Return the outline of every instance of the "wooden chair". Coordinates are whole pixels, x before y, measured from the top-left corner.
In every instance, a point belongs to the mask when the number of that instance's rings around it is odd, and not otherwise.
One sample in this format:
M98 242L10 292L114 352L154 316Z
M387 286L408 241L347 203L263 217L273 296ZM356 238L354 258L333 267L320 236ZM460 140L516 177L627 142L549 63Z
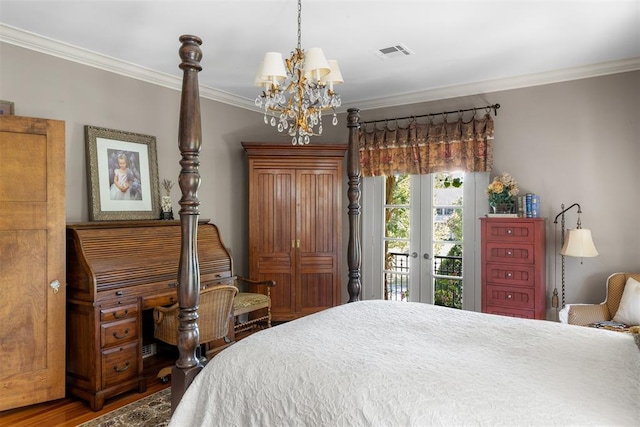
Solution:
M235 318L234 333L240 338L248 336L252 333L262 329L271 327L271 304L270 289L275 286L274 280L257 281L238 276L236 279L236 286L244 291L239 291L234 299L233 308L233 314Z
M225 345L214 348L208 352L205 351L205 357L208 358L234 342L228 338L230 327L230 321L233 317L232 312L234 303L234 299L238 292L236 287L231 285L217 285L201 290L198 313L198 327L200 335L200 344L207 344L224 338ZM153 312L154 320L154 337L168 344L177 346L177 339L179 307L177 303L169 307L155 307ZM168 382L168 377L171 372L171 367L161 369L157 376L164 382Z

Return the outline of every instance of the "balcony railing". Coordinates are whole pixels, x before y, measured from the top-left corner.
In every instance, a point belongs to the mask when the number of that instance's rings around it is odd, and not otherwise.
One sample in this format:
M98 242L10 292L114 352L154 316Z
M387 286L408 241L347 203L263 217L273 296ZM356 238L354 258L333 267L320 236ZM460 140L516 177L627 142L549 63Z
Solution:
M458 256L441 256L437 255L433 257L434 273L436 277L434 285L434 304L457 308L462 308L462 280L455 277L462 277L462 257ZM384 298L387 300L410 301L409 290L409 253L389 252L384 274Z

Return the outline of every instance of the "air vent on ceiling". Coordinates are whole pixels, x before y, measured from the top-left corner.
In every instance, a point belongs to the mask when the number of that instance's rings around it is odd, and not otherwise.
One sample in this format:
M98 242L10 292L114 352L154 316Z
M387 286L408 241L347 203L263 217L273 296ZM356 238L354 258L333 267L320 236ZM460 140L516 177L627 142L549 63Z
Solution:
M413 52L407 48L403 43L396 45L390 47L384 48L374 51L374 52L379 58L384 60L389 59L396 58L413 55Z

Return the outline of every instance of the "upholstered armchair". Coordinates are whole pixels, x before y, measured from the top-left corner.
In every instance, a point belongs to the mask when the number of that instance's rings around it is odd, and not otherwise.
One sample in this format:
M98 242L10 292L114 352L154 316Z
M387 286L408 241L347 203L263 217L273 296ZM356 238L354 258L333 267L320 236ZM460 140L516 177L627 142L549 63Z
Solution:
M618 312L628 278L631 277L640 282L640 273L615 273L608 277L606 284L606 296L605 301L599 304L567 304L560 312L560 322L586 326L598 322L611 321Z

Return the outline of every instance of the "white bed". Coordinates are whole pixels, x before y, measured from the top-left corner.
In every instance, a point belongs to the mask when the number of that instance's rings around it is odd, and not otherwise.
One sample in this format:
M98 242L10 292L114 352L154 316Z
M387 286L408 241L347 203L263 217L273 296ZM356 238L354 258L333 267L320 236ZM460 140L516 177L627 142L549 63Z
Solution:
M418 303L378 301L361 301L340 306L257 333L223 351L206 366L187 390L172 418L170 426L273 426L506 425L637 425L640 418L640 352L631 335L545 321L521 319L464 311Z

